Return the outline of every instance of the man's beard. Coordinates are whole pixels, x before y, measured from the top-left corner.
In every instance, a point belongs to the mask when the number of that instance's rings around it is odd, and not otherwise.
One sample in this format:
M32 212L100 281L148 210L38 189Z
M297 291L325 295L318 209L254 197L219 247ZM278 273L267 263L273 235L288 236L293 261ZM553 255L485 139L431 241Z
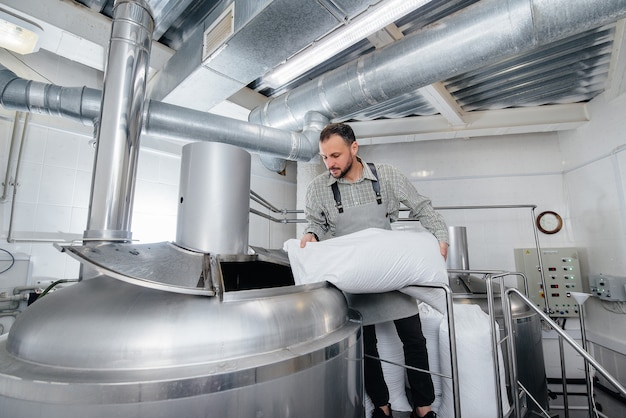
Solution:
M338 176L334 176L332 172L331 170L331 174L335 179L343 178L351 168L352 166L352 160L350 160L350 161L346 167L342 170L340 172Z

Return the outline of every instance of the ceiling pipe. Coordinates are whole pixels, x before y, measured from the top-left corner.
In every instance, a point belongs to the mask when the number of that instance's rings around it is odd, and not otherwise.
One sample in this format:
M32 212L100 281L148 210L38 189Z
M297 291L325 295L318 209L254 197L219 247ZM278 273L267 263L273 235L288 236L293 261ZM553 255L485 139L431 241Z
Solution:
M256 125L235 119L156 101L148 101L144 117L143 134L179 140L196 141L221 142L241 147L251 152L265 154L286 160L301 161L309 161L318 151L316 141L311 141L305 134ZM67 118L86 125L95 125L100 116L102 91L85 87L62 87L21 78L0 63L0 104L6 109Z
M196 141L221 142L241 147L251 152L265 154L286 160L301 161L308 161L318 152L317 139L311 140L304 133L283 131L279 129L252 124L248 122L156 101L148 101L143 118L143 134L179 140ZM64 117L86 125L95 125L100 115L102 91L85 87L77 87L69 88L22 79L13 72L0 64L0 103L5 109Z
M251 152L268 154L288 160L301 161L309 161L317 152L317 142L312 144L304 134L297 132L290 132L213 114L194 110L161 102L151 101L145 119L144 130L146 134L190 141L199 141L220 142L238 146Z
M251 111L249 118L250 122L278 128L298 131L302 129L304 117L308 111L319 112L333 121L342 121L350 114L429 85L501 60L578 33L617 21L626 15L626 2L621 0L483 0L467 8L411 35L405 37L386 47L344 65L267 102Z
M0 104L7 109L23 112L45 114L67 118L86 125L93 125L94 120L99 119L102 91L86 87L62 87L21 78L12 71L0 64Z

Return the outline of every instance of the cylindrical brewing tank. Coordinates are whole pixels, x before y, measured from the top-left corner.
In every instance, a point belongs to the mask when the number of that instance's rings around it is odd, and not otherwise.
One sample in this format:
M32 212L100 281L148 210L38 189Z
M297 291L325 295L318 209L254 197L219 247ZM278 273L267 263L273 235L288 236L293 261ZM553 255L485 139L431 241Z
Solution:
M511 305L513 320L513 340L515 345L518 379L544 409L548 406L548 391L544 363L541 328L541 320L535 312L513 296ZM488 313L486 286L485 282L482 278L463 273L455 274L450 273L450 286L453 291L454 303L467 303L479 305L485 313ZM448 257L448 268L458 270L470 270L468 258L468 245L466 227L460 226L449 226L450 241ZM495 312L496 320L502 330L504 322L499 284L494 282ZM508 363L507 351L503 348L504 361ZM531 409L538 410L530 401Z
M232 145L215 142L196 142L185 145L182 150L176 242L180 246L200 252L222 254L246 254L248 250L248 241L250 198L251 156L246 150Z
M0 416L9 418L66 418L141 417L152 418L193 417L255 417L278 418L363 417L361 322L352 318L341 292L325 284L227 292L223 299L166 292L119 281L106 276L99 276L48 295L32 305L19 316L9 334L0 338Z

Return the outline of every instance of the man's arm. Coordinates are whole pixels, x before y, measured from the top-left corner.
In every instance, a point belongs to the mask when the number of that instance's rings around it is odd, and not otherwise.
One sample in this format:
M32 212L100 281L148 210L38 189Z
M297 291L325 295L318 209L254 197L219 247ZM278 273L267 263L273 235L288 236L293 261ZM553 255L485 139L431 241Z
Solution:
M397 187L398 200L410 209L409 218L420 221L421 225L434 235L439 240L440 252L446 260L448 251L448 243L449 239L448 228L442 215L433 209L430 199L420 194L407 177L393 167L396 172L392 174L397 177L398 189Z
M300 245L303 249L307 242L316 242L320 240L319 236L323 236L329 230L328 221L324 213L322 205L320 203L320 196L316 195L313 184L310 184L307 190L305 202L305 217L307 221L307 225L305 228L303 238L302 236Z

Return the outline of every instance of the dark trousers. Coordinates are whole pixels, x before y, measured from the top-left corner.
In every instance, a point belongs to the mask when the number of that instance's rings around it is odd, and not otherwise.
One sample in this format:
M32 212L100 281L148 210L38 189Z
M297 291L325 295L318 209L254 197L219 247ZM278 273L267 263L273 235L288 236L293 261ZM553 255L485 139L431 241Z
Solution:
M402 342L406 365L429 371L427 347L425 338L422 331L419 315L393 321L399 337ZM365 389L375 407L386 405L389 401L389 393L387 385L384 379L381 362L366 356L364 360ZM431 405L435 399L434 388L430 374L406 369L413 403L413 407L426 406ZM364 353L367 355L379 358L375 328L375 325L363 326Z

